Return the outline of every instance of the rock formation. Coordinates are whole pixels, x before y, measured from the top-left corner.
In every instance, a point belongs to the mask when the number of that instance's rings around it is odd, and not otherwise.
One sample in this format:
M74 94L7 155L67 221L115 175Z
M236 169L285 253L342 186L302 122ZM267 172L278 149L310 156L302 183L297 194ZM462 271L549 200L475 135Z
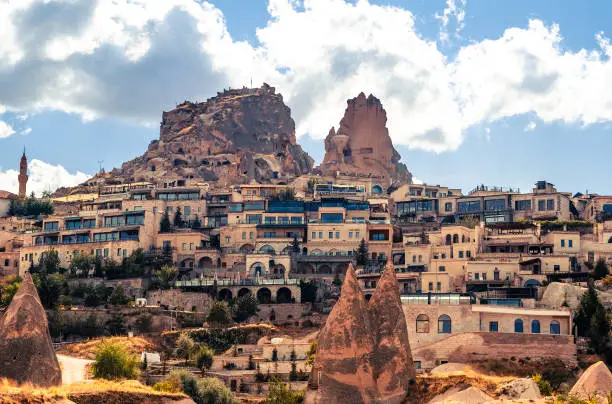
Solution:
M479 389L474 387L470 387L455 393L456 388L435 398L428 403L432 404L462 404L466 403L473 404L482 404L494 402L494 399Z
M581 398L587 399L594 395L600 398L607 398L612 390L612 374L603 361L599 361L588 368L582 375L572 388L570 394L577 396Z
M374 349L370 325L370 320L367 309L367 303L359 286L354 269L351 265L347 270L340 297L329 316L324 327L319 335L317 353L311 376L311 383L318 389L307 391L306 403L334 403L345 402L349 403L374 402L378 395L374 373L370 360Z
M539 388L536 382L531 378L519 378L502 384L499 388L502 398L509 400L537 400L541 399L541 396Z
M368 403L402 403L415 380L415 372L408 339L408 333L399 295L399 289L393 268L387 268L370 302L366 302L357 280L354 269L350 265L343 284L340 298L330 314L323 329L319 335L317 352L306 397L306 403L331 403L335 402Z
M379 99L370 94L366 99L365 93L360 93L358 97L348 100L348 105L337 131L332 127L325 141L325 154L323 162L319 168L323 175L333 175L339 172L346 174L362 176L370 176L378 178L381 186L388 187L392 184L411 182L412 176L404 164L399 163L400 155L394 148L386 126L386 113Z
M210 183L214 186L227 187L233 184L247 183L254 179L262 183L275 183L282 182L310 171L313 161L295 141L295 124L290 114L290 109L285 105L281 94L276 94L274 88L264 84L261 88L251 89L244 88L228 90L202 103L185 102L170 111L163 113L160 131L160 139L152 141L145 154L123 164L121 168L101 176L105 183L148 181L156 183L178 181L186 179ZM87 181L94 184L100 177Z
M369 302L368 307L374 342L374 353L371 360L374 370L374 377L376 381L380 397L387 403L401 403L405 397L407 392L415 383L415 370L410 348L408 336L408 330L399 293L399 288L394 268L389 264L384 272L374 293Z
M5 378L13 380L20 384L28 382L36 386L47 387L61 384L61 370L52 345L46 315L30 274L26 273L19 289L0 321L0 378Z

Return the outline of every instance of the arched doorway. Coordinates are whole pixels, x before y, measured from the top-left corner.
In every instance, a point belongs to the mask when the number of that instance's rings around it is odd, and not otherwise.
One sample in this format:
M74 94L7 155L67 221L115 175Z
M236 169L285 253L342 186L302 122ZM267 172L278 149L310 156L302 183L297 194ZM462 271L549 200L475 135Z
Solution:
M300 274L313 274L314 272L314 266L308 263L299 263L298 266L297 272Z
M264 254L275 255L276 253L275 249L272 246L268 245L263 245L259 250L260 253Z
M285 303L291 303L292 301L292 295L290 289L286 288L287 287L283 287L279 289L278 290L276 296L276 303L282 304Z
M273 266L272 273L275 275L284 276L286 269L283 264L277 264Z
M194 266L194 260L190 258L189 258L181 261L180 265L180 269L192 269Z
M332 274L332 270L330 266L326 264L322 264L324 265L319 266L317 270L317 273L322 274Z
M346 272L348 268L348 264L344 263L341 263L336 265L334 272L337 275L344 275Z
M243 253L252 253L255 249L254 245L250 244L243 244L239 249L240 252Z
M257 299L260 304L270 304L271 302L271 293L270 289L266 288L262 288L257 291Z
M257 276L255 275L259 274L259 276L263 276L265 273L265 267L263 263L259 262L255 262L255 263L251 265L250 272L253 276Z
M217 296L218 300L224 301L228 301L232 299L233 295L231 290L227 288L224 288L219 291Z
M198 266L199 268L204 269L208 269L213 267L213 262L211 258L209 257L202 257L199 261Z
M246 296L251 294L251 291L247 288L242 288L238 290L238 297L241 297Z

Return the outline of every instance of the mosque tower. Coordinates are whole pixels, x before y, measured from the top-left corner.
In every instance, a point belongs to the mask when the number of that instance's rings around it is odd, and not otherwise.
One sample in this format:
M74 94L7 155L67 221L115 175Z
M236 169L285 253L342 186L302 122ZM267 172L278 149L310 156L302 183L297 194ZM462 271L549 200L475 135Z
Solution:
M18 176L19 188L19 193L18 195L20 199L26 199L26 187L28 179L29 178L27 172L28 171L27 158L25 152L25 147L21 158L20 165L20 172Z

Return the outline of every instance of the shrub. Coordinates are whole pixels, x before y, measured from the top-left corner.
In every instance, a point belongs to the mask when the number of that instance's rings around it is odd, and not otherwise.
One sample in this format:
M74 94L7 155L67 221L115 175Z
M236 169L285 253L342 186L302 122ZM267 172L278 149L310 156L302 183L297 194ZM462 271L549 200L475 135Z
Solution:
M230 325L232 321L228 307L226 303L218 301L213 303L213 304L206 319L206 321L212 325L217 326L225 326Z
M246 294L245 296L239 297L234 305L233 310L233 317L236 322L242 322L247 320L248 318L257 313L258 309L258 304L257 299L250 294Z
M192 353L195 347L195 343L191 337L185 333L182 333L178 339L176 344L175 353L179 357L185 359L186 363Z
M141 332L142 333L148 332L151 330L152 322L152 315L149 313L144 313L140 314L137 318L134 325L137 331Z
M545 396L549 396L553 393L553 389L551 385L548 381L543 378L541 374L536 374L532 376L532 378L536 383L537 384L541 394Z
M163 392L175 393L179 393L182 392L182 386L179 381L177 384L177 379L167 379L167 380L160 382L159 382L154 385L153 386L153 390Z
M93 378L114 379L136 379L138 376L138 368L139 360L136 355L131 354L117 343L103 342L100 346L95 356L95 359L92 365Z
M179 383L182 387L182 391L189 396L193 398L197 396L197 379L189 372L185 370L174 370L165 380L174 383Z
M196 385L197 393L196 397L192 397L197 404L236 404L239 402L234 399L232 392L217 378L204 378L197 381Z
M123 286L119 284L113 290L109 298L109 303L115 305L127 305L130 300L130 298L125 294Z
M197 368L202 370L206 369L210 369L213 363L214 359L214 351L207 346L200 346L199 350L195 354L193 359Z
M307 357L306 364L310 366L314 364L315 357L318 345L318 341L316 340L312 342L306 355Z
M279 379L274 378L270 383L268 393L265 402L267 404L297 404L303 402L305 393L304 391L296 391L289 388L286 383L281 382Z

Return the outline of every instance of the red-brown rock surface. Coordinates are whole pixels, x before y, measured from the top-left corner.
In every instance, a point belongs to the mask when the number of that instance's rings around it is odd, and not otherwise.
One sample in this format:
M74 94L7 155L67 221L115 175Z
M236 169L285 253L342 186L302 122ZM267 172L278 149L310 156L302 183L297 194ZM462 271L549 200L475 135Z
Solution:
M47 387L61 384L61 370L52 345L45 311L42 306L35 286L29 273L27 273L18 291L0 321L0 378L5 378L13 380L20 384L28 382L38 386Z
M329 315L325 325L319 336L316 357L311 376L310 384L318 388L307 391L306 403L351 403L374 402L378 397L374 373L370 360L374 349L366 301L360 288L353 267L349 266L343 285L340 298Z
M316 357L306 397L306 403L402 403L414 384L415 371L410 349L406 324L401 304L398 284L392 267L384 273L370 302L366 303L356 277L353 267L350 266L343 284L340 298L330 314L319 336Z
M284 104L282 95L276 93L274 88L264 84L261 88L228 90L202 103L185 102L174 109L163 113L160 131L160 139L151 142L145 154L123 164L121 168L113 170L106 182L165 181L191 179L210 183L214 186L227 187L233 184L246 183L253 179L265 183L285 181L310 171L313 161L295 141L295 124L290 114L290 109Z
M389 404L402 402L410 388L415 385L415 370L409 343L408 331L400 297L399 287L393 266L387 266L368 305L374 343L374 353L371 360L374 370L374 376L377 384L379 395L384 402Z
M387 187L392 184L411 182L412 176L404 164L399 163L400 155L394 148L386 126L387 115L379 99L370 94L366 99L365 93L360 93L358 97L348 100L348 106L336 132L333 127L325 140L325 156L323 162L319 168L324 175L333 175L337 172L353 175L380 177L381 186Z
M603 399L600 401L605 402L605 400L612 391L612 373L602 360L588 367L576 383L571 389L570 393L579 397L586 399L593 396Z

